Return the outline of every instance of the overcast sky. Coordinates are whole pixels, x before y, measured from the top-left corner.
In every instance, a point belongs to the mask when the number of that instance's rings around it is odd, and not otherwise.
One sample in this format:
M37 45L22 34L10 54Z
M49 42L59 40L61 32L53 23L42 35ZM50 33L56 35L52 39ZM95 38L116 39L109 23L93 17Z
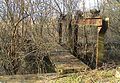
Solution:
M86 9L90 9L95 7L96 8L97 8L102 0L89 0L85 0ZM96 2L98 1L99 3Z

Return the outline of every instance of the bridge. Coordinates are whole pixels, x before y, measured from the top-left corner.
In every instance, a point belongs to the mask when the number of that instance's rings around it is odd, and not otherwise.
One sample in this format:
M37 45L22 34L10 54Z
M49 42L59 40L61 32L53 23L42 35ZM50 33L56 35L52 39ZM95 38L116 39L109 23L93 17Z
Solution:
M76 21L77 20L72 19L72 21L67 21L64 19L59 20L59 25L58 23L59 32L58 30L59 36L59 44L56 44L55 48L51 51L51 55L49 57L53 65L54 63L55 70L57 73L61 73L74 72L83 71L87 69L89 69L89 67L96 68L100 66L104 60L105 55L104 54L104 36L108 28L109 23L109 19L107 18L96 17L92 18L82 18ZM84 36L79 34L83 34L82 31L85 31L84 32ZM91 32L88 35L86 31ZM87 41L91 39L91 41ZM92 51L91 49L92 47Z

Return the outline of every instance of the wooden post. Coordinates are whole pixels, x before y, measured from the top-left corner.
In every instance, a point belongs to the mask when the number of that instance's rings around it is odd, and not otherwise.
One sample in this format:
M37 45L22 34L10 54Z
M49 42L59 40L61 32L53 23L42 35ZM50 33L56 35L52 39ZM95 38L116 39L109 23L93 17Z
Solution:
M71 52L72 50L73 43L72 38L72 26L71 21L73 20L70 20L68 27L68 46L70 50Z
M74 24L74 28L73 41L74 45L73 46L73 53L77 58L78 56L78 48L77 50L78 42L78 30L79 24L79 20L83 19L83 12L81 10L77 10L79 11L76 11L76 15L74 17L75 21L72 22L76 24ZM80 23L81 23L81 22L80 21Z
M74 34L72 35L74 35L73 39L74 43L73 47L74 45L73 49L73 52L76 57L78 53L77 45L78 43L78 25L76 23L74 29Z
M97 39L96 54L96 68L99 66L101 66L104 59L104 36L108 28L109 18L106 18L102 20L102 25L101 30L99 26L98 28Z
M58 29L59 41L58 41L60 45L62 42L62 23L64 15L62 14L61 14L59 19L58 20Z
M21 14L22 18L24 18L24 13L25 5L24 0L21 0ZM22 21L22 27L21 25L22 31L22 36L25 36L25 30L24 25L25 21L23 20Z
M59 26L59 44L63 43L62 42L62 23L60 21Z

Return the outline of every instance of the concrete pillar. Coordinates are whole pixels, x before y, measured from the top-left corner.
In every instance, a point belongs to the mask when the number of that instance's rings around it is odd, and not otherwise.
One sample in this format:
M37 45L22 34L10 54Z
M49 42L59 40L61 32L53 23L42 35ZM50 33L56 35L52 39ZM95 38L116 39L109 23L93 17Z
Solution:
M96 53L96 68L99 66L101 66L103 61L104 61L104 55L105 57L104 52L104 36L108 28L109 24L109 18L106 18L102 20L102 27L98 27L97 40Z

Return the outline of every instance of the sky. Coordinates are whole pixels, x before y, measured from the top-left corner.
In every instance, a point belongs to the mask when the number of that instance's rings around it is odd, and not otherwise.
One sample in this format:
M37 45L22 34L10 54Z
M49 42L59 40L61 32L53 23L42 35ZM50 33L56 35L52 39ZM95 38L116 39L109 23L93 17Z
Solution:
M90 10L90 9L97 8L100 6L100 4L103 0L78 0L78 4L77 4L77 7L78 9L83 10L84 9L84 10ZM83 1L85 6L83 7ZM57 0L56 0L57 1ZM58 1L59 1L59 0ZM72 1L72 0L71 0Z
M97 8L99 5L101 1L101 0L83 0L85 1L85 5L86 9L88 9ZM99 3L96 2L98 1Z
M98 4L97 1L99 2L102 2L102 0L80 0L80 1L78 0L79 2L78 3L79 4L77 8L78 8L82 10L84 9L83 7L83 1L85 2L85 10L90 10L90 9L97 8ZM56 0L58 2L62 1L62 0ZM0 2L5 0L0 0ZM2 5L0 4L0 7L2 7ZM32 0L32 1L36 1L36 0ZM49 0L45 0L45 1L49 1ZM37 0L40 1L40 0ZM42 1L42 0L41 0ZM54 1L54 0L53 0ZM68 0L69 1L69 0ZM59 5L60 5L60 4ZM62 5L61 5L62 6ZM61 7L62 8L62 7Z

